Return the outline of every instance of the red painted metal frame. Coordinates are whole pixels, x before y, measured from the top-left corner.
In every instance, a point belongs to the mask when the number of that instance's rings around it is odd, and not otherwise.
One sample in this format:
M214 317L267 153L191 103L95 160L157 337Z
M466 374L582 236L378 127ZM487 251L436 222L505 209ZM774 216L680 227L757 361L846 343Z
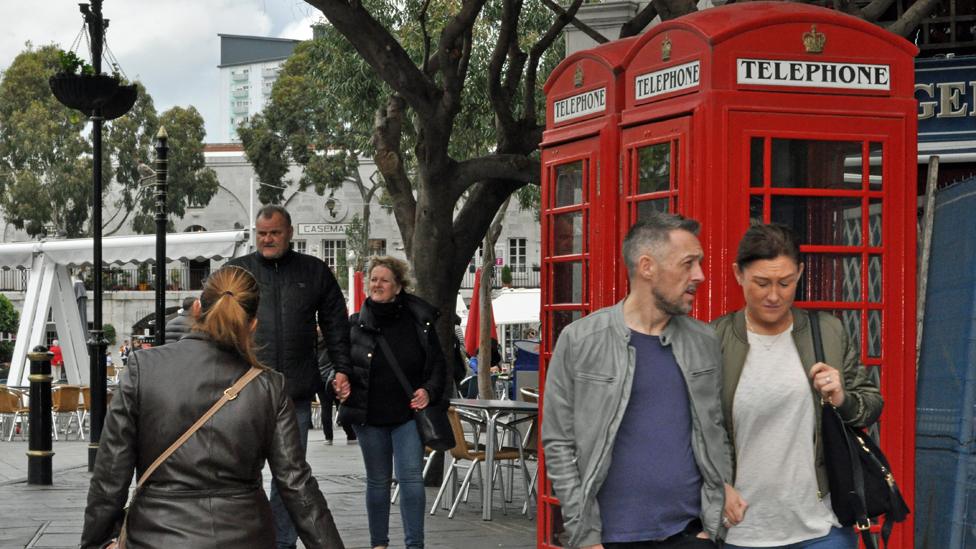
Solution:
M801 306L825 310L851 310L859 312L863 363L881 368L881 389L886 401L880 428L881 440L908 502L914 498L915 350L915 195L916 103L913 96L915 46L877 27L834 11L793 3L750 2L706 10L656 26L642 36L580 52L566 59L547 81L548 127L542 142L542 279L543 339L540 356L540 401L544 409L544 378L553 343L553 313L570 310L584 314L613 303L627 295L626 273L619 254L622 237L633 221L637 200L667 196L679 212L703 221L706 284L700 288L693 315L706 321L743 306L742 294L730 270L738 240L749 224L751 196L765 196L763 220L772 219L772 197L847 198L860 201L860 244L855 246L815 243L801 247L811 258L806 287L826 292L833 273L817 273L819 258L848 253L859 257L861 290L858 301L823 300L797 302ZM780 187L771 180L772 138L861 142L862 180L859 189ZM737 85L736 58L753 58L881 64L890 65L890 90L851 90ZM575 209L553 207L554 175L558 166L582 159L587 163L584 204L586 219L583 254L553 257L553 216ZM676 170L672 169L668 190L654 195L636 195L638 148L663 141L678 147ZM701 77L697 86L636 101L635 77L697 60ZM608 101L604 112L554 125L551 102L606 85ZM583 259L583 303L554 304L554 265ZM545 476L545 457L540 447L538 547L552 548L553 510L558 503ZM751 139L763 139L763 186L750 186ZM881 313L881 356L868 356L868 318L875 310ZM881 189L871 188L870 144L883 144ZM870 301L869 260L880 255L882 283L880 301ZM827 37L823 53L807 53L800 38L814 26ZM896 528L890 547L912 547L912 519ZM882 242L870 242L869 216L876 205L881 205Z

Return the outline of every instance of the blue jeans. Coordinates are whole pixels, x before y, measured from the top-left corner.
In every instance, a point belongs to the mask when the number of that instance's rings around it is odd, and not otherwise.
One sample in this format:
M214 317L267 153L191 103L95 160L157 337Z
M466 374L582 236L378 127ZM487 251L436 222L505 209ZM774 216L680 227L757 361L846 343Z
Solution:
M290 516L280 496L275 481L271 483L270 503L275 524L276 544L279 549L296 549L298 536ZM308 434L311 423L311 399L306 400L294 401L294 405L303 452L302 459L305 459L308 443Z
M856 549L858 545L857 535L853 528L847 527L833 528L825 536L791 544L772 547L765 547L762 549ZM729 544L725 544L725 549L749 549L746 547Z
M400 488L400 513L405 536L406 549L424 549L424 517L426 498L422 474L424 450L415 421L411 420L398 426L378 426L362 425L354 426L364 460L367 479L366 504L371 546L389 546L389 523L392 475L394 464Z

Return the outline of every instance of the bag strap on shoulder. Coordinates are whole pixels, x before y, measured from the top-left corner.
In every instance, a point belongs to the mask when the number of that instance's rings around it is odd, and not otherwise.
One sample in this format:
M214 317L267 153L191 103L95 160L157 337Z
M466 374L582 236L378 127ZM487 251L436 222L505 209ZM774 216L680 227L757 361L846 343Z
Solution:
M862 465L856 449L848 431L847 426L834 406L828 402L823 402L823 414L835 414L837 423L843 435L847 448L852 469L853 484L857 505L857 514L854 527L860 534L866 548L871 549L875 548L874 540L869 531L872 522L866 514L866 500ZM815 362L824 362L825 358L821 333L819 315L817 311L808 311L815 358Z
M154 471L181 446L215 414L221 408L228 402L235 399L245 386L262 373L263 369L252 366L236 383L224 391L220 399L206 412L153 462L140 477L137 483L137 489L141 487Z

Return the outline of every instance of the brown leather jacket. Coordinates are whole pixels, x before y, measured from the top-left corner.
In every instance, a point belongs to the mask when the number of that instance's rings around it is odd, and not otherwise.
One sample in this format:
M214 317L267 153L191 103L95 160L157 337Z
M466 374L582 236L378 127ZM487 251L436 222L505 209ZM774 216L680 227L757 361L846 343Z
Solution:
M128 508L127 545L129 549L175 547L198 548L273 548L275 535L270 506L262 487L261 471L267 459L285 503L306 548L340 549L344 547L329 509L304 458L291 399L285 394L283 377L270 369L251 382L235 400L229 402L153 473ZM134 469L138 476L249 368L238 355L221 350L200 332L192 332L176 343L140 351L131 356L109 408L90 487L81 544L83 548L96 547L117 536Z

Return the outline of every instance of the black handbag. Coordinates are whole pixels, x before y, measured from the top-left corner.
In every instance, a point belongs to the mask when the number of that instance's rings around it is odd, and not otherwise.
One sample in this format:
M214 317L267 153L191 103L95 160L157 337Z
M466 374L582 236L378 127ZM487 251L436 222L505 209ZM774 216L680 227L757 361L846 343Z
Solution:
M456 444L452 427L447 415L447 408L439 403L429 405L423 409L415 411L414 417L420 437L424 445L436 451L444 451L452 449ZM413 391L388 343L383 335L378 335L377 340L384 354L394 373L406 392L409 400L413 399ZM434 395L429 395L432 402Z
M903 521L908 516L909 510L897 486L888 461L873 439L862 430L845 423L834 406L830 402L822 401L821 433L825 466L827 470L832 509L843 526L853 526L858 530L867 549L876 549L875 541L869 530L873 521L882 516L885 520L880 532L885 548L894 523ZM813 311L809 314L816 362L825 362L818 315Z

